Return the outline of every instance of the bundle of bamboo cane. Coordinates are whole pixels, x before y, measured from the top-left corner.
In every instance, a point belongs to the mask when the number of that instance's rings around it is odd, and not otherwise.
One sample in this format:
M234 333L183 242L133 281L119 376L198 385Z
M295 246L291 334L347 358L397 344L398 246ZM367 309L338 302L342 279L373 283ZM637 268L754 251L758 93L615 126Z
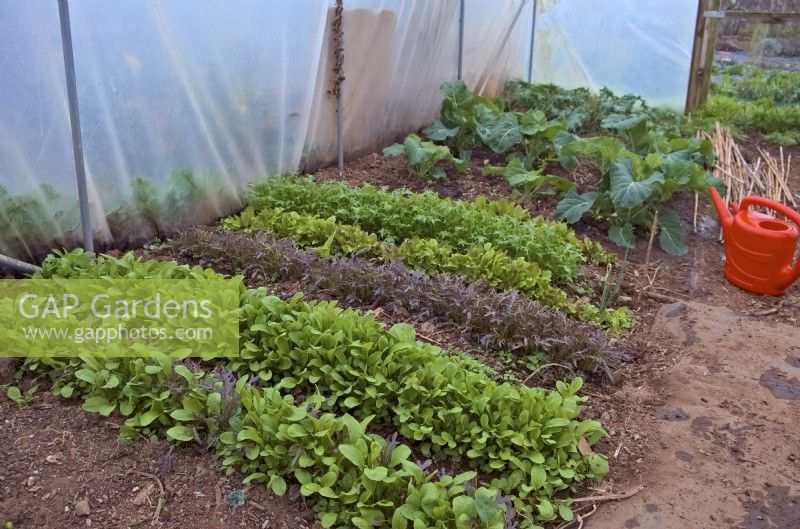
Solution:
M700 132L700 137L712 141L718 158L712 172L725 183L727 190L725 198L726 203L739 202L746 196L756 194L797 208L796 200L788 185L788 177L791 169L792 155L785 156L782 146L777 157L760 147L757 148L758 154L753 161L748 161L728 129L717 123L713 133ZM696 195L695 203L694 226L696 232L697 226L698 199Z

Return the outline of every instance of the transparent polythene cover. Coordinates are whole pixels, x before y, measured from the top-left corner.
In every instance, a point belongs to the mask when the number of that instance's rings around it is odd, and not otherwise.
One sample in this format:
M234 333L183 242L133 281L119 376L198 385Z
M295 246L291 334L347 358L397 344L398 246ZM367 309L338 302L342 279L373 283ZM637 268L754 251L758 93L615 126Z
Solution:
M634 93L642 96L654 105L665 106L682 112L686 99L698 2L694 0L616 0L612 2L599 2L595 0L538 0L537 5L533 77L534 82L557 84L568 88L587 87L596 91L606 86L617 93Z
M329 164L337 158L337 100L331 95L333 58L331 29L335 14L333 0L202 0L144 0L137 2L73 0L69 3L84 154L94 237L102 244L132 245L164 232L170 227L210 221L239 208L246 183L265 176ZM0 0L0 252L36 259L52 246L80 244L79 213L57 2ZM428 124L439 113L441 84L457 78L460 0L347 0L344 4L344 83L341 109L345 157L352 158L379 149ZM679 106L685 93L696 0L593 2L589 0L538 1L532 74L535 81L637 92L656 102ZM509 79L528 77L534 9L533 0L464 0L463 78L472 90L497 96Z

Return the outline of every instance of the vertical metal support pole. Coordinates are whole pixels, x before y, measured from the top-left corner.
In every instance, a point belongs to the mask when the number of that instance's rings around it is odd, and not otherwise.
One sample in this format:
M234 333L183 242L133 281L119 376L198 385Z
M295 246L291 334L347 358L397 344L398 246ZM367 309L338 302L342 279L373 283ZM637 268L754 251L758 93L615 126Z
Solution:
M535 36L536 19L538 3L537 0L532 0L533 5L532 8L531 34L530 41L529 56L527 78L527 82L530 83L532 82L532 78L534 58Z
M79 202L84 248L90 252L94 251L88 195L80 124L75 71L69 12L68 0L58 0L61 33L70 119Z
M341 94L337 102L336 112L337 114L337 166L340 173L343 171L344 165L344 153L343 130L342 100L342 99Z
M460 0L459 26L458 49L458 60L457 79L462 81L463 75L463 57L464 35L465 9L465 0Z

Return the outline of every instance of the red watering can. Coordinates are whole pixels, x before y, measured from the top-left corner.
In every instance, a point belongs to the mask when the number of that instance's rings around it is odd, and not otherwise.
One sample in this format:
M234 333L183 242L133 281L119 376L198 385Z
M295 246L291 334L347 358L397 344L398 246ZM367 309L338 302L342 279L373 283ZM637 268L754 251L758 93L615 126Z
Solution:
M799 236L800 214L780 203L765 198L748 196L743 199L740 206L731 202L732 215L715 188L711 187L710 192L723 229L726 257L724 272L727 279L736 286L751 292L776 296L783 295L787 287L800 276L800 259L793 265L794 258ZM772 216L749 210L751 206L759 206L770 209L785 216L792 221L794 225Z

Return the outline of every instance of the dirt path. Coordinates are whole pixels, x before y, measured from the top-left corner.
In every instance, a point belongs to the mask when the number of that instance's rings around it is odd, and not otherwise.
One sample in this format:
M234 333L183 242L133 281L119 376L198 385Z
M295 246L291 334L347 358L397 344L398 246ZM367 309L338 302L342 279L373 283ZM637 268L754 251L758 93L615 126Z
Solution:
M728 309L693 303L664 305L656 317L653 333L667 338L681 351L674 365L640 391L650 391L663 399L647 422L653 429L648 454L640 466L642 472L627 483L615 483L615 492L621 492L642 484L645 489L628 499L605 505L583 525L588 529L692 529L696 528L775 529L800 528L800 328L771 322L769 316L758 319L741 316Z

